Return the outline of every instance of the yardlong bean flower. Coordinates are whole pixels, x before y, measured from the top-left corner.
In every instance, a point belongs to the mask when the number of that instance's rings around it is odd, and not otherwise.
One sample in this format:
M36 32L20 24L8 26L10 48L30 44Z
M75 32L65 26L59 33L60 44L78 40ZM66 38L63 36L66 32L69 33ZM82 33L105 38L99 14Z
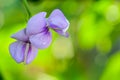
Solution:
M20 31L15 34L12 35L12 39L13 38L17 39L17 41L11 44L10 47L10 51L11 55L15 60L16 62L20 63L21 62L25 62L23 63L28 64L36 57L38 50L38 49L32 45L29 41L29 38L26 34L26 29L24 29Z
M30 19L28 22L26 29L24 29L13 35L12 34L12 38L14 38L18 40L18 41L15 42L10 45L10 52L12 56L16 61L16 62L20 63L21 62L25 62L27 64L31 62L35 57L37 54L38 49L44 49L48 47L51 43L52 39L52 35L50 31L50 29L54 30L54 31L63 36L68 37L69 35L68 36L67 30L69 27L69 22L64 15L59 9L55 9L50 15L47 19L46 16L46 12L41 12L37 14L31 18Z
M69 22L68 21L62 12L58 9L54 10L48 18L45 18L46 14L46 12L43 12L39 13L31 18L28 22L28 24L26 30L27 35L28 35L31 37L29 38L32 44L36 47L42 49L47 48L50 44L52 40L52 36L50 31L49 30L50 28L57 32L59 34L63 36L68 37L68 33L66 32L69 26Z

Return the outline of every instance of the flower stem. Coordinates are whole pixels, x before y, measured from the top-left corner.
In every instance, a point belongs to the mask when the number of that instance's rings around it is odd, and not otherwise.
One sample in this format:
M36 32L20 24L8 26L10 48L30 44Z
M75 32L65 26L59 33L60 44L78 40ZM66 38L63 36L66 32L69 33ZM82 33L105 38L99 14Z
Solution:
M30 11L29 6L27 0L22 0L24 7L25 7L28 14L28 16L27 20L29 20L29 19L32 15Z

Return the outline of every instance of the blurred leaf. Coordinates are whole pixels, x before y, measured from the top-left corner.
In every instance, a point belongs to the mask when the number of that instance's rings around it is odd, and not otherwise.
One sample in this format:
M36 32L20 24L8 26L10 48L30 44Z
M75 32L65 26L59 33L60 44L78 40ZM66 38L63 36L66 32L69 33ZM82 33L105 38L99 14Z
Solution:
M113 54L108 61L108 62L105 69L103 74L100 80L119 80L120 78L120 51L118 52Z

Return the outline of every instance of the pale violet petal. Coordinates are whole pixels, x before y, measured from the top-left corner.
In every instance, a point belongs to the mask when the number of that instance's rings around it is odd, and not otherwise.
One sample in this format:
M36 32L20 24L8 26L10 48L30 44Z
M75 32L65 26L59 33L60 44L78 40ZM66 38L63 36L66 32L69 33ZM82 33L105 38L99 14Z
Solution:
M47 24L45 16L46 16L46 12L41 12L35 15L31 18L30 19L28 22L26 30L27 35L31 35L39 33L42 31L43 31L44 27L46 27L46 23Z
M24 56L26 45L27 44L21 41L17 41L13 43L12 43L9 48L12 58L18 63L25 61L24 60Z
M26 34L26 29L24 29L12 35L11 37L21 41L28 41L28 36Z
M69 25L69 22L64 15L59 9L55 9L51 14L47 20L49 22L47 23L49 27L53 29L57 29L61 30L64 29L68 29Z
M38 52L38 49L32 45L30 44L26 58L26 62L25 60L26 64L27 64L31 63L34 59L36 56Z
M43 49L48 47L50 44L52 40L52 36L50 32L48 30L47 32L43 32L35 35L30 36L30 40L31 44L35 46L37 48Z
M54 29L54 31L55 31L62 36L67 37L69 37L69 33L67 32L62 31L64 30L60 30Z

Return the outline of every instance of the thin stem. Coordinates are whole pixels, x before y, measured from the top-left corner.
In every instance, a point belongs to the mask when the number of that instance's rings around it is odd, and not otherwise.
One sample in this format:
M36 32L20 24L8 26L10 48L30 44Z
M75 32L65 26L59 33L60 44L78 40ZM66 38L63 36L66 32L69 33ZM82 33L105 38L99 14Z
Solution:
M25 7L28 14L28 18L26 19L29 19L32 15L30 11L29 6L27 0L22 0L23 4Z

